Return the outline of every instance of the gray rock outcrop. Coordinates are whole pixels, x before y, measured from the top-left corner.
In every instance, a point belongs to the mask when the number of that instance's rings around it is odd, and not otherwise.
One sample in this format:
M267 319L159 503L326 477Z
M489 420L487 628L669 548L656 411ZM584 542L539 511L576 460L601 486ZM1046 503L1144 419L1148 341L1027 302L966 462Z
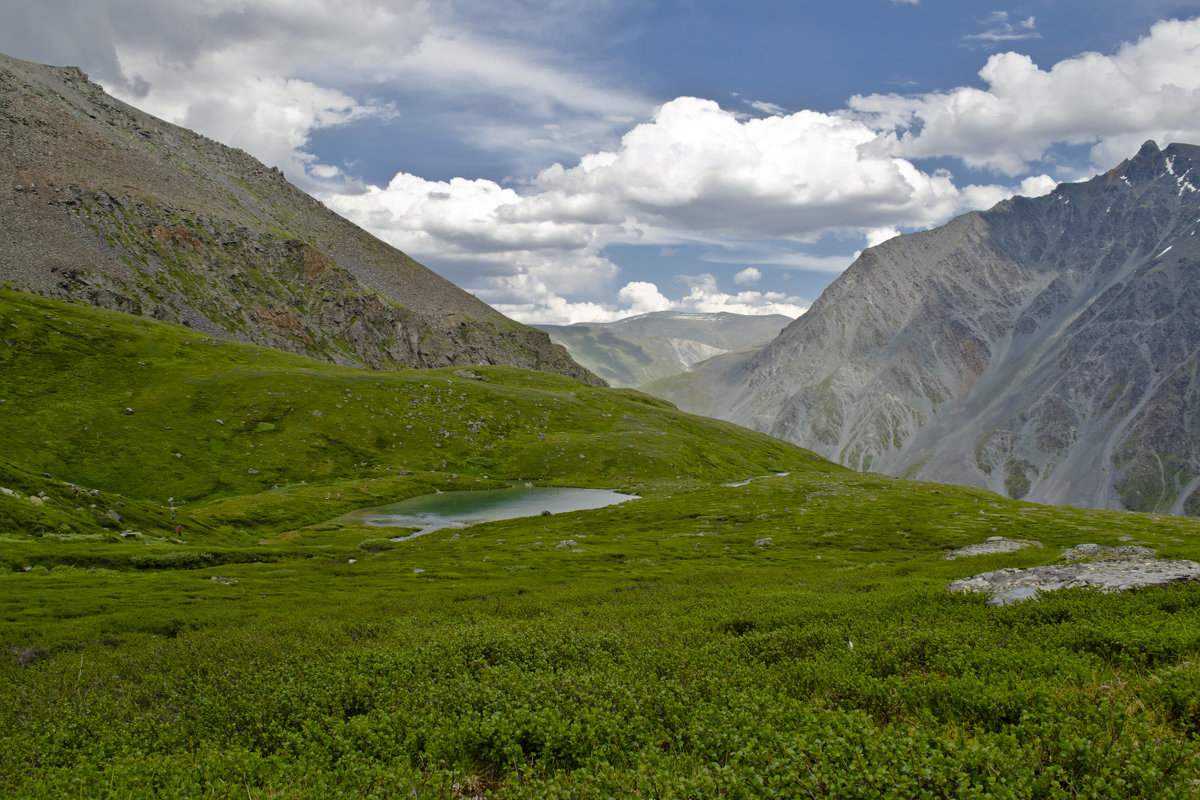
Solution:
M968 557L1018 551L1031 547L1042 547L1040 542L1029 540L1014 540L999 536L990 537L982 543L972 544L955 549L945 555L945 559L951 560L963 557Z
M951 582L946 588L952 592L981 592L989 595L988 605L997 606L1036 598L1043 592L1072 587L1092 588L1106 593L1179 582L1200 582L1200 563L1184 560L1157 559L1149 548L1133 546L1109 547L1092 544L1083 544L1063 552L1062 559L1072 563L1045 565L1026 568L1009 568L988 572Z

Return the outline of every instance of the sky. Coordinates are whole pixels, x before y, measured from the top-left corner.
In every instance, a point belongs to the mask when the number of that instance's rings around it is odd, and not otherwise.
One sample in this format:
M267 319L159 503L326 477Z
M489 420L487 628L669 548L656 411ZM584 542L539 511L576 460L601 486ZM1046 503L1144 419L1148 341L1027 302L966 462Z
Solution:
M43 63L79 66L110 93L146 111L251 153L335 210L515 319L530 323L596 322L664 310L799 315L864 248L1019 194L1035 196L1114 167L1146 141L1200 143L1200 0L843 0L817 3L795 0L0 0L0 52Z

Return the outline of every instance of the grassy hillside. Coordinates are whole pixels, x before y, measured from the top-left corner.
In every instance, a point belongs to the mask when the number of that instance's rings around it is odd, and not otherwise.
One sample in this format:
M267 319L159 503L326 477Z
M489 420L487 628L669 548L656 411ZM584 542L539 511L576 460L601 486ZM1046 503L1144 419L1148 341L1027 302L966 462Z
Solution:
M947 581L990 569L1052 562L1068 544L1145 542L1167 556L1200 558L1200 522L1183 518L1040 507L973 490L852 473L783 443L674 410L637 392L593 389L566 379L509 369L384 373L349 370L200 336L191 330L5 292L0 295L0 440L0 566L0 796L129 797L1194 797L1200 761L1200 585L1114 595L1072 589L1003 609L944 591ZM604 509L498 522L396 542L336 519L345 510L440 489L492 486L508 480L637 490L642 499ZM945 550L999 534L1044 542L1041 549L947 561ZM781 472L737 487L723 483Z
M654 491L804 467L835 472L841 469L793 447L728 424L680 414L666 404L637 392L600 390L566 378L505 367L388 372L343 368L267 349L210 338L185 328L0 290L0 366L6 378L0 389L0 431L8 463L91 489L176 507L188 515L219 516L235 508L290 506L266 520L245 516L238 530L259 534L327 518L376 498L399 499L439 487L461 488L461 477ZM310 508L310 498L333 492L345 499ZM171 529L169 514L151 528ZM111 506L101 501L94 516L102 517Z

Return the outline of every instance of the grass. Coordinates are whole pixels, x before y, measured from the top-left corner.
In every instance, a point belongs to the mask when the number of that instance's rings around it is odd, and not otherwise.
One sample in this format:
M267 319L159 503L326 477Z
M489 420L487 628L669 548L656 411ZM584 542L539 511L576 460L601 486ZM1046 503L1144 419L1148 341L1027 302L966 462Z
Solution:
M0 467L0 615L0 796L169 797L1194 797L1200 766L1200 586L1188 585L1117 595L1067 589L1030 603L991 609L981 597L946 594L948 581L991 569L1051 563L1062 548L1083 542L1149 544L1168 556L1200 558L1200 521L1184 518L1036 506L976 490L850 472L783 443L675 410L637 392L594 389L546 374L480 367L478 380L446 371L379 373L338 368L97 310L3 292L0 302L4 458ZM345 510L435 491L517 481L637 490L642 499L604 509L496 522L377 547L381 532L336 521ZM948 562L944 551L995 535L1040 540L1046 547ZM782 472L736 488L721 483Z

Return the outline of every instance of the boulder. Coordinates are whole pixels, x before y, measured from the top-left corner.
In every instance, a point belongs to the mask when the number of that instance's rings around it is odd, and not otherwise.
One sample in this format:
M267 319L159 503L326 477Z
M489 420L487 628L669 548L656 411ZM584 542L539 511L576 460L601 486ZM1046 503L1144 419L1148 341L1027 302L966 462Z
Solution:
M1151 549L1135 546L1109 547L1092 544L1084 544L1069 549L1062 555L1069 563L997 570L950 582L947 589L952 592L982 592L990 595L988 605L997 606L1038 597L1041 592L1073 587L1089 587L1107 593L1179 582L1200 582L1200 563L1183 560L1157 559Z
M971 544L958 548L946 554L943 558L952 560L961 557L975 556L1017 551L1030 547L1042 547L1041 543L1031 540L1014 540L999 536L988 537L983 543Z

